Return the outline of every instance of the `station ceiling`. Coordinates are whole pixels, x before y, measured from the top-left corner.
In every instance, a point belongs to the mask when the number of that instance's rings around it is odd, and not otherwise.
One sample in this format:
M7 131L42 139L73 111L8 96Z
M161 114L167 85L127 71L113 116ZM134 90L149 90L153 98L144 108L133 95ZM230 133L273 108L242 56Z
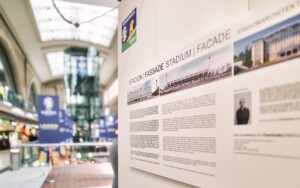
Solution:
M0 0L0 10L27 56L35 71L42 83L48 82L54 80L61 79L63 75L63 50L71 46L79 46L83 47L94 46L100 51L100 79L101 85L106 85L111 77L116 72L117 66L117 35L116 37L118 14L117 8L119 0L54 0L55 4L50 0ZM68 20L73 23L78 23L81 25L77 29L74 25L64 21L57 11L54 6L56 6L60 13ZM100 17L93 21L86 23L85 22L96 17ZM101 16L109 11L103 18Z

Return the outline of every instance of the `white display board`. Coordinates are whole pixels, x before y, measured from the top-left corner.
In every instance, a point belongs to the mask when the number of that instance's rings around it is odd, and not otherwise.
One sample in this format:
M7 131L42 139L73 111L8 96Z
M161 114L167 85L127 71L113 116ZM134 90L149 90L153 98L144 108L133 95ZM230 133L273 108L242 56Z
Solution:
M134 61L134 63L126 62L128 66L121 65L119 72L120 87L119 102L120 141L127 142L126 148L120 148L119 153L126 152L128 158L120 160L126 161L132 169L138 169L198 187L209 188L239 188L266 187L279 188L283 187L300 188L300 182L300 62L300 1L295 1L280 7L271 9L264 14L245 16L238 21L215 30L206 36L195 36L195 40L188 44L179 48L175 48L173 53L162 58L150 66L145 62ZM127 52L118 54L121 61L125 59L128 53L135 48L131 47ZM143 33L137 24L137 42ZM139 14L136 21L139 25Z

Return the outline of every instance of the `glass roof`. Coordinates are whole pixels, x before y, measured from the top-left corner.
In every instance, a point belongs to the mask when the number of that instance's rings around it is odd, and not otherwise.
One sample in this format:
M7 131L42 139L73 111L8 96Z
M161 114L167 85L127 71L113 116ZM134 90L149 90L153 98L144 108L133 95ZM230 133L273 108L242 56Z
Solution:
M59 76L64 74L64 52L62 51L59 51L55 52L51 52L46 54L47 59L49 67L50 67L51 72L53 76ZM104 60L104 58L100 56L99 58L99 62L100 66L103 64Z
M31 5L38 28L42 41L65 40L77 40L89 42L101 45L105 47L109 47L116 31L118 22L118 13L117 9L109 13L103 17L97 19L90 23L82 24L79 28L75 28L75 26L68 23L63 20L55 9L53 5L51 0L30 0ZM90 5L78 3L63 1L58 1L56 0L55 3L62 15L67 19L71 21L80 23L94 18L103 14L111 10L113 8L107 7Z
M46 55L51 72L53 76L63 75L64 71L64 52L62 51L58 52L53 52L49 53Z

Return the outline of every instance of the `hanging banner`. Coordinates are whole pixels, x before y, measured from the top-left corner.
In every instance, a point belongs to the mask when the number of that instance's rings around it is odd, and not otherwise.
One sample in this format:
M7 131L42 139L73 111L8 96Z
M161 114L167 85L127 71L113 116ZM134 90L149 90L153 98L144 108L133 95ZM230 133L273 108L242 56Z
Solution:
M117 122L117 115L115 114L113 115L105 116L105 120L106 134L106 138L109 140L113 140L115 139L117 135L116 136Z
M70 116L70 121L69 119L70 123L69 132L69 137L68 135L69 142L73 142L73 120Z
M60 141L61 143L65 143L66 141L67 128L66 125L66 117L65 110L61 109L60 111L59 126L59 133ZM59 149L59 154L63 156L66 156L66 147L64 146L60 146Z
M66 128L65 114L65 110L60 110L59 119L59 132L60 142L63 142L61 143L65 142L66 138L66 132L67 126Z
M88 75L88 65L86 60L82 60L78 59L76 63L77 73L78 76L83 77Z
M101 116L99 120L99 126L100 134L99 135L100 139L106 139L107 137L107 132L105 124L105 117L103 116Z
M65 141L68 142L73 142L73 121L71 117L67 115L65 115Z
M39 133L39 143L58 143L60 142L59 131L59 97L55 95L39 95L38 98L38 113Z
M122 32L121 30L122 36L121 35L122 45L122 52L126 51L127 49L135 43L137 39L136 33L137 19L136 17L137 11L136 7L130 14L122 23Z
M68 130L70 126L69 127L70 121L70 119L68 115L66 113L65 116L65 132L64 136L65 142L67 142L69 135Z

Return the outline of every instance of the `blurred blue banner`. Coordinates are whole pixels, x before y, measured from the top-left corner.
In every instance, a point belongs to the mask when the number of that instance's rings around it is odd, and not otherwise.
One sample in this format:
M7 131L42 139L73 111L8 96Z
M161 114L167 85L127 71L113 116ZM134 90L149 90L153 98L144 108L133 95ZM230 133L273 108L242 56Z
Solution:
M38 114L39 134L39 143L58 143L60 142L59 131L59 97L55 95L39 95L38 98Z

